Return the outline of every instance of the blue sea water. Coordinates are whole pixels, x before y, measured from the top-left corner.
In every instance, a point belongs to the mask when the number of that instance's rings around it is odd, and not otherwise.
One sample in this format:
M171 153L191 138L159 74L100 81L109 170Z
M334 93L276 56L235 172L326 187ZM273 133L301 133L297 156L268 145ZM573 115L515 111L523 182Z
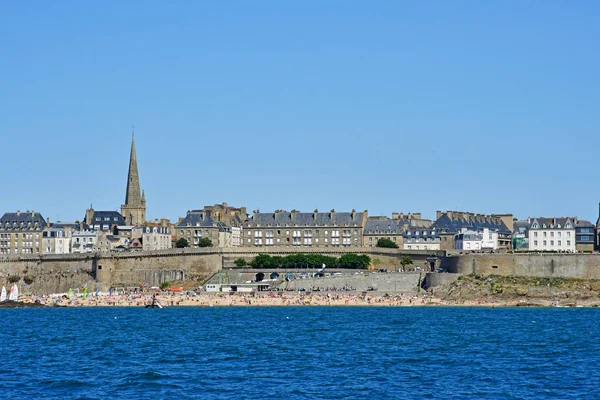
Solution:
M420 398L447 399L600 398L600 310L590 309L320 307L293 308L275 307L234 307L180 308L174 307L161 310L136 308L3 309L0 313L3 327L0 331L0 395L4 398L98 399L137 398L168 399L209 398L288 399L321 398L416 399Z

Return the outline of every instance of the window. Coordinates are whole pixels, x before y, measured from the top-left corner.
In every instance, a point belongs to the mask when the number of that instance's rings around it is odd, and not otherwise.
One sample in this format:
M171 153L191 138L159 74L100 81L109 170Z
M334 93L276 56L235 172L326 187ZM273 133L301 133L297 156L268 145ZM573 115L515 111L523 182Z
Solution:
M543 233L543 237L547 237L547 233L545 230Z
M558 246L561 246L561 240L558 240Z
M554 237L554 234L556 233L552 232L550 234L551 237Z
M550 242L551 247L552 246L554 246L554 242L552 239Z
M534 240L534 246L537 246L538 245L538 241L536 240Z
M571 245L571 241L569 240L567 240L567 246L570 246Z
M566 237L569 238L571 237L571 232L566 232Z
M546 246L547 245L547 241L545 239L543 242L543 246Z
M534 232L534 237L538 237L538 232Z
M557 232L557 236L560 237L561 237L561 232L559 232L561 231Z

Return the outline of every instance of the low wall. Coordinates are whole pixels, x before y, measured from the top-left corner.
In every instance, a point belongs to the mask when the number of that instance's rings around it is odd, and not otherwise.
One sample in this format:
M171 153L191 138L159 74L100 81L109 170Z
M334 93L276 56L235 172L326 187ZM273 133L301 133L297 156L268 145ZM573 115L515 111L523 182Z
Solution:
M451 273L430 273L432 272L426 274L423 285L424 288L427 289L431 287L437 287L450 284L456 281L461 274Z
M513 275L535 277L556 277L600 279L600 254L574 254L526 253L524 254L479 254L452 256L445 258L443 264L450 272L463 274L492 275Z

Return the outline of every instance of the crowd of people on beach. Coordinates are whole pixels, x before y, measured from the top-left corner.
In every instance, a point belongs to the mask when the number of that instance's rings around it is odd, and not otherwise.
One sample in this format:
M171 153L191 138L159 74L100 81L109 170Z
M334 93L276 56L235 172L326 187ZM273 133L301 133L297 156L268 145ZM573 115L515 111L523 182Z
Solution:
M112 306L127 307L144 307L160 305L161 307L182 306L198 306L202 307L223 306L430 306L454 305L489 306L496 306L498 302L442 300L427 292L419 294L388 293L382 294L346 293L274 292L236 293L207 293L185 292L181 293L163 292L126 292L107 294L109 293L92 294L87 296L77 295L68 296L64 294L52 295L35 295L23 296L22 301L27 302L34 302L52 306L85 307L108 307Z

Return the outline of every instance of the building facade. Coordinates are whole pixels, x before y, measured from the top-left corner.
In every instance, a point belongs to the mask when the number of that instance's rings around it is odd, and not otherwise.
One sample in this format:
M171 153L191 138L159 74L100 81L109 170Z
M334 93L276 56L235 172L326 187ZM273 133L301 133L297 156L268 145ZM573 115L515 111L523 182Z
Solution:
M439 231L433 228L423 228L411 227L403 232L403 249L408 250L440 250L440 240Z
M22 212L21 211L5 213L0 220L0 256L7 255L22 255L43 254L42 241L43 231L47 224L41 214L34 211L30 211Z
M246 221L243 227L243 246L248 247L282 246L289 247L363 247L363 230L367 221L367 211L361 212L352 211L348 212L320 212L316 210L311 213L304 213L294 210L290 212L279 210L272 213L266 213L254 212L251 218Z
M132 133L132 140L126 193L125 202L121 207L121 214L125 220L125 224L130 225L143 225L146 221L146 201L144 192L140 188L137 160L134 135Z
M395 219L391 219L383 217L375 217L373 218L368 218L363 231L363 242L365 247L377 247L377 244L380 239L388 239L397 244L399 248L403 248L403 233L406 226L402 222L404 220Z
M108 231L112 232L117 226L121 226L125 225L125 221L123 217L119 212L115 211L97 211L90 207L90 209L86 210L86 214L84 220L86 230L103 231Z
M51 228L43 231L42 248L43 254L67 254L71 253L71 243L72 235L73 231L70 229L66 230L62 228Z
M98 240L99 231L91 231L85 230L83 231L79 231L73 232L71 240L72 253L91 253L97 250L95 247Z
M548 218L540 217L538 218L529 218L530 225L529 230L529 251L535 251L576 252L575 224L578 218L574 217Z
M450 250L455 249L455 235L464 230L482 231L487 228L489 231L497 233L497 244L496 249L501 250L507 250L511 248L512 244L512 214L496 214L490 215L476 214L468 212L454 211L436 211L436 220L431 227L439 231L441 250ZM509 223L508 227L505 223Z
M496 250L498 247L498 232L489 230L488 228L479 231L465 230L455 235L455 250L472 251L477 251Z
M589 221L585 220L577 220L575 227L575 234L576 252L594 252L595 242L595 228L593 224Z
M190 247L198 247L199 243L202 238L207 238L211 240L213 246L217 246L219 242L219 230L222 229L217 222L216 222L210 217L209 213L203 210L192 210L187 213L186 217L181 220L176 226L177 240L184 238L187 240Z
M141 241L144 251L148 251L163 250L172 248L171 233L169 227L151 226L143 226L142 229Z

